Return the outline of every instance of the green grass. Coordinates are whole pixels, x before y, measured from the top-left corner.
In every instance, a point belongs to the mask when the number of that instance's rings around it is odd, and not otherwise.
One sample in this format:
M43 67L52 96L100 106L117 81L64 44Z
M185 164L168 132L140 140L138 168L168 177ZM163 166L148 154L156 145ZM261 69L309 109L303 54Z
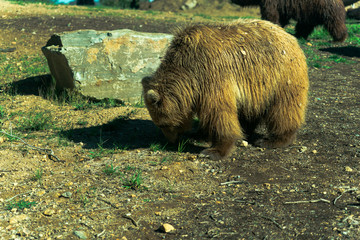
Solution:
M14 3L15 3L19 5L24 5L32 3L38 3L49 4L53 4L54 6L55 2L56 1L46 0L6 0Z
M159 162L151 161L148 163L152 166L154 166L161 165L169 161L170 159L170 157L166 156L168 157L163 157Z
M167 145L166 143L163 147L160 143L152 143L149 147L149 148L152 152L163 151L164 151Z
M332 42L332 38L329 34L323 27L319 26L320 27L315 28L314 32L309 36L308 40L300 39L298 40L303 49L306 56L309 67L329 69L336 64L342 63L343 64L351 64L355 63L355 62L337 54L329 55L317 50L320 48L325 48L338 47L338 44ZM345 46L343 43L340 47L345 47L349 46L352 47L356 47L360 46L360 24L347 24L348 32L348 37L345 42ZM285 29L293 35L294 31L292 27Z
M37 54L33 55L24 55L18 58L12 57L6 57L6 55L0 52L0 73L1 71L0 82L5 83L14 78L19 79L23 79L29 77L41 75L49 73L48 65L45 57L41 55Z
M21 116L17 123L17 129L18 131L27 132L34 131L47 130L53 127L53 119L50 111L37 111L33 109L29 109L29 111L25 113L20 113Z
M0 105L0 123L2 123L6 116L6 113L3 106Z
M123 175L122 178L122 186L127 189L140 190L145 188L142 186L143 182L142 172L141 169L135 169L134 173L129 176Z
M210 20L214 17L204 14L194 14L194 16L196 16L206 19Z
M109 165L105 165L104 169L103 170L104 173L109 176L111 175L115 175L119 174L119 167L114 167L112 163Z
M38 168L37 171L36 169L32 177L31 178L32 181L37 181L41 182L41 180L43 176L43 172L44 172L42 168Z
M179 142L178 147L178 153L180 153L184 152L184 149L185 151L187 145L189 141L189 139L185 139L187 140L181 140L183 141Z
M143 100L143 97L141 96L139 101L131 105L134 107L142 108L145 107L145 104Z
M111 155L117 153L121 153L128 149L128 146L123 146L119 144L116 144L114 143L112 148L105 148L104 146L105 142L101 140L100 141L99 145L98 143L98 148L91 151L89 151L89 155L88 155L91 159L100 158Z
M348 43L350 43L356 46L360 46L360 24L347 24L348 32L348 37L346 41Z
M32 202L24 200L18 200L20 201L12 202L12 201L8 204L7 204L5 208L8 210L15 209L13 208L20 210L22 210L26 208L31 208L29 207L34 206L38 203L34 202Z

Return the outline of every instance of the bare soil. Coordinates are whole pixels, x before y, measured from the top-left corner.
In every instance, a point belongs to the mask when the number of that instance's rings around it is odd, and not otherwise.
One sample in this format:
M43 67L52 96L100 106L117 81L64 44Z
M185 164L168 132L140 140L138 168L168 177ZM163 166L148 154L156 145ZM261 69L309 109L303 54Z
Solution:
M128 105L116 106L110 108L96 107L81 110L71 105L47 99L38 89L46 76L19 76L15 74L11 79L1 79L1 84L12 82L17 86L15 94L10 95L4 90L0 92L1 129L9 134L12 130L28 144L41 148L52 149L53 154L30 147L20 140L4 135L0 136L0 239L78 239L78 232L85 234L88 239L309 239L357 239L360 235L360 107L360 49L349 44L332 44L322 49L313 48L310 43L303 48L310 49L324 60L335 54L347 60L346 62L327 62L327 68L316 68L310 65L309 74L311 85L307 115L307 123L301 130L296 141L292 146L282 149L262 149L239 142L235 151L229 158L219 161L202 158L198 155L203 146L193 141L188 142L184 151L180 151L177 146L166 145L166 141L151 121L146 109ZM106 15L75 6L16 5L0 0L0 54L10 60L41 53L41 49L53 33L81 29L111 30L124 28L152 32L170 32L172 28L190 21L204 21L198 15L187 12L179 14L105 9ZM20 118L28 112L40 112L49 111L53 124L48 129L22 133L15 130ZM140 168L143 181L138 187L126 188L122 179L131 177ZM14 208L8 211L9 204L21 200L36 202L34 206L21 210ZM175 230L165 234L158 228L164 223L172 224ZM112 165L120 174L107 175L104 171ZM235 16L220 9L211 16ZM19 61L18 68L30 69ZM166 147L149 148L156 143ZM32 179L41 172L40 180Z

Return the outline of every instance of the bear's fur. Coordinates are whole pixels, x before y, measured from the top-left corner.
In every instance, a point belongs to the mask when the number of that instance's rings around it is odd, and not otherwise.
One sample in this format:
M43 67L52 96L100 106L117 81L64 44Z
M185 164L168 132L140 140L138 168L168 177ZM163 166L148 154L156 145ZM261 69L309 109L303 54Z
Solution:
M267 127L270 139L264 142L267 146L274 147L286 146L294 140L296 132L304 121L305 111L307 103L308 79L306 59L295 38L278 26L267 21L244 19L228 24L206 25L199 25L189 26L177 32L159 67L152 77L144 78L142 82L144 99L146 105L154 123L159 127L170 142L175 142L181 133L190 130L194 116L198 116L200 130L208 136L212 143L211 148L206 149L202 152L214 159L219 159L229 154L236 140L252 134L259 123L264 122Z
M259 5L261 11L262 19L268 20L283 27L287 25L290 19L297 21L296 28L296 37L300 38L301 37L306 39L313 31L316 26L323 25L333 38L334 41L343 42L347 36L347 29L345 25L346 13L343 0L232 0L232 2L241 6Z

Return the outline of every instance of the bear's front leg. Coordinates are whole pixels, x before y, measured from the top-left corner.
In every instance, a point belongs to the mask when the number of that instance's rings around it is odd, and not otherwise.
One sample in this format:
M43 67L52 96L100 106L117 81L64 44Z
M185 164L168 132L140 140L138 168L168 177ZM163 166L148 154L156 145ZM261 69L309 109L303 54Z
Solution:
M206 156L213 160L218 160L227 156L231 153L237 140L243 138L243 131L241 127L238 119L238 115L235 107L233 108L227 109L227 111L214 111L210 123L205 128L209 134L212 143L211 147L204 150L201 153Z

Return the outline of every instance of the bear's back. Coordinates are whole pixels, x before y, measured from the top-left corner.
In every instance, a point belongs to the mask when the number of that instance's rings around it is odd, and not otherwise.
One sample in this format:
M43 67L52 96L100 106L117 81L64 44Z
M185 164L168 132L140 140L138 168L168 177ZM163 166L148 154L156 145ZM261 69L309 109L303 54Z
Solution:
M206 24L189 26L177 32L164 60L164 64L176 71L185 72L187 76L197 78L193 81L208 86L219 86L218 81L232 81L242 86L247 82L251 81L251 84L257 84L256 82L270 86L274 86L283 81L287 81L287 77L293 76L292 72L303 71L302 76L307 74L307 69L305 57L297 42L296 38L286 32L278 26L267 21L250 19L240 19L229 24Z

